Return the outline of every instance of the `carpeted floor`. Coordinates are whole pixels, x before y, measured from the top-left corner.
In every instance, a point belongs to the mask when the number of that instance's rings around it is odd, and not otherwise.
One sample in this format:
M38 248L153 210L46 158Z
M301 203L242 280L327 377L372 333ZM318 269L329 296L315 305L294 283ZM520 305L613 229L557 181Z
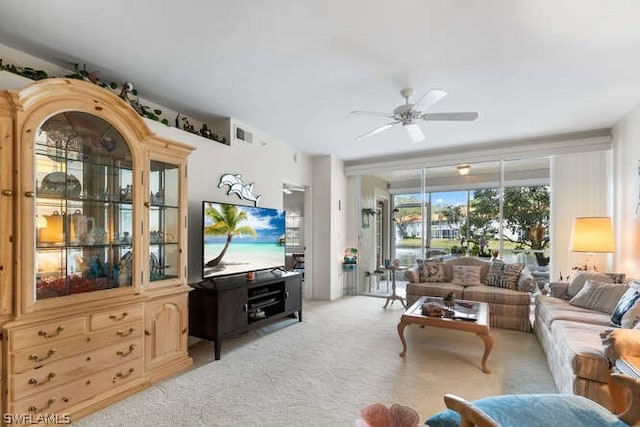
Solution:
M423 419L445 408L441 397L446 393L456 393L470 400L504 393L545 393L557 392L535 334L493 329L494 347L488 361L493 374L484 374L479 368L484 343L473 334L430 328L409 327L404 331L408 344L407 356L400 359L401 344L395 329L404 308L396 301L390 308L382 309L385 299L353 295L334 301L305 301L302 324L292 319L224 341L221 360L213 361L213 343L194 339L190 349L195 363L191 369L79 421L77 425L92 426L353 426L363 407L374 402L406 404L415 408Z

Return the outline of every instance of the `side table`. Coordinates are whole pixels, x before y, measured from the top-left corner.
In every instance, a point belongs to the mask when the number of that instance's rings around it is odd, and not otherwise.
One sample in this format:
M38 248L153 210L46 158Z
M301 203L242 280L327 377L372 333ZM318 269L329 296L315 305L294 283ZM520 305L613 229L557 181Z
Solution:
M343 275L343 295L357 295L357 283L358 271L357 264L350 264L342 263Z
M389 267L383 266L379 267L386 272L391 275L392 285L392 293L386 298L386 302L383 308L386 308L390 301L393 305L393 300L399 300L402 304L405 309L406 305L404 301L404 298L396 294L396 279L395 275L396 271L400 271L405 270L409 268L408 266L393 266L393 265Z
M624 356L615 360L611 375L611 379L609 385L616 410L622 411L619 415L620 419L631 425L637 425L640 421L640 357L628 356ZM627 391L628 397L624 395L623 389Z

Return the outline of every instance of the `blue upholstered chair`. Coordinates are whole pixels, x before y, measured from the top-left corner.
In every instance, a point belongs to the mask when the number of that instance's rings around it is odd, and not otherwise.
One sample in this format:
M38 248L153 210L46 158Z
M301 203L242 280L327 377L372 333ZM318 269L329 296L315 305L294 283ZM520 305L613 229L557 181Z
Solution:
M530 427L548 426L553 427L603 427L612 426L619 427L639 424L635 423L628 424L600 405L585 397L568 394L526 394L497 396L469 402L459 397L448 394L445 398L445 403L448 409L429 418L425 423L431 427Z

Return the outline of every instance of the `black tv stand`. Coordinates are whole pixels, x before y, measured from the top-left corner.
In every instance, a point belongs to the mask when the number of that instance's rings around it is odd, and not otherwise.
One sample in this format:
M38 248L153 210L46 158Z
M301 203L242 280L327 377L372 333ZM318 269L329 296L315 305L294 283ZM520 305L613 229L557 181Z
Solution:
M302 323L302 283L300 274L283 270L283 274L276 274L275 270L256 272L253 281L248 281L244 275L232 276L205 280L199 283L190 285L194 288L189 294L189 335L215 342L215 361L220 359L222 339L241 332L262 327L283 318L297 315L298 321Z

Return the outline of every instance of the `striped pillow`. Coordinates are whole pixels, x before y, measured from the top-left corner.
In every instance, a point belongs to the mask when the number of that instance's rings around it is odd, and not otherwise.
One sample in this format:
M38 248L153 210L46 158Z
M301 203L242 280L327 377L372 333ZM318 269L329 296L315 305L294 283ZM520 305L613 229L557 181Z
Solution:
M524 264L520 263L507 264L500 260L496 260L492 262L486 277L485 276L484 284L497 287L510 289L514 290L518 290L518 281L521 273L525 266Z
M587 280L581 291L568 302L572 305L600 312L611 313L613 312L618 302L627 290L627 286L623 284L614 284Z
M492 286L496 286L496 283L501 279L503 272L505 264L502 260L495 260L491 262L491 263L487 274L485 278L484 283L486 285Z

